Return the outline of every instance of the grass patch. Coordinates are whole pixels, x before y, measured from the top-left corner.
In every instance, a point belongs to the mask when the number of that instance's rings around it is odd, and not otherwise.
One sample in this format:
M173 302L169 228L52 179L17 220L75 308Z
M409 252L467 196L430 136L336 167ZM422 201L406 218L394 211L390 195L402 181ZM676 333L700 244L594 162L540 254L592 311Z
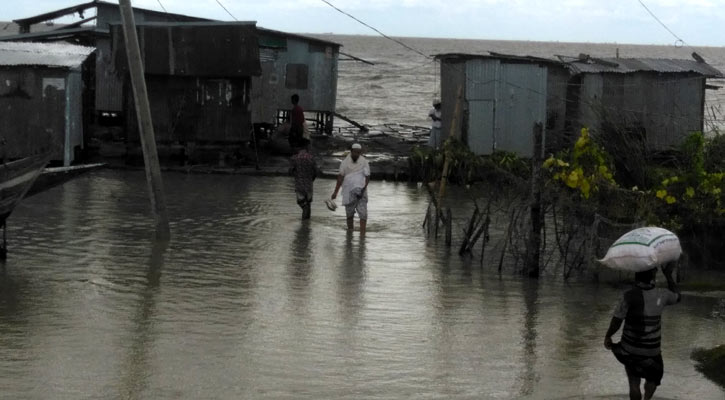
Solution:
M712 349L695 349L690 357L697 362L696 369L705 375L706 377L722 387L725 388L725 345L721 345Z

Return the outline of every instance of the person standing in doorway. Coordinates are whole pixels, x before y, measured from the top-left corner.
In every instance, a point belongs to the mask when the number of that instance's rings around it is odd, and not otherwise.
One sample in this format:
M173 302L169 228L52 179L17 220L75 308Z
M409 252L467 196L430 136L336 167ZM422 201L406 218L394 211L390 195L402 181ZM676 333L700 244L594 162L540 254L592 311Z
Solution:
M434 149L437 149L441 147L443 142L442 131L442 122L441 101L436 99L433 103L434 108L429 111L428 116L432 121L429 139L428 142L428 146Z
M643 398L640 388L641 380L644 379L644 400L651 399L656 389L660 385L664 369L660 346L661 338L661 317L664 307L670 305L678 303L681 297L677 286L672 277L672 272L675 262L666 265L663 269L663 273L667 281L668 289L655 287L656 269L635 273L635 286L624 293L623 297L615 311L604 339L604 347L612 351L619 362L624 365L629 384L629 395L631 400L639 400ZM624 321L624 327L620 343L613 343L612 337L619 329Z
M353 231L354 227L354 216L357 211L360 222L360 235L364 236L366 232L366 225L368 217L367 208L368 199L367 188L370 178L370 168L367 160L362 154L362 146L357 143L352 145L350 153L342 162L340 166L335 189L331 197L334 200L337 196L340 189L342 188L342 203L345 207L347 220L347 227L348 231Z
M302 139L295 155L290 158L290 173L294 178L295 191L297 203L302 209L302 220L311 218L311 205L313 198L313 183L317 175L317 166L314 157L309 151L309 141Z
M294 93L291 97L291 102L293 107L290 111L290 127L288 135L288 140L291 148L301 147L300 146L303 137L305 118L303 108L299 104L299 95Z

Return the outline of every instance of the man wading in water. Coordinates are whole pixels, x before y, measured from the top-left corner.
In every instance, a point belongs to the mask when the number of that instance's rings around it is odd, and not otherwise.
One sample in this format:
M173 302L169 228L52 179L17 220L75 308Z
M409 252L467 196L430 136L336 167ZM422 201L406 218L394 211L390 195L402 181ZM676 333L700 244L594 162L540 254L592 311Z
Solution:
M314 157L308 150L309 141L303 138L299 142L298 152L290 160L290 175L294 176L296 198L298 204L302 209L302 219L309 219L311 215L311 205L313 198L313 183L316 178L317 172L317 166Z
M624 365L629 383L630 400L642 400L642 395L640 388L641 379L645 378L644 391L644 400L651 399L656 389L660 384L664 369L660 346L661 334L661 315L665 306L674 304L680 301L680 294L676 284L672 277L673 263L669 263L662 269L667 281L669 289L655 287L656 268L635 274L635 287L625 292L621 301L615 311L604 341L604 346L613 352L616 358ZM621 326L624 321L624 327L620 343L613 343L611 338Z
M342 161L338 174L336 186L330 199L335 199L342 186L342 191L343 199L342 203L345 207L347 220L347 227L348 231L353 231L353 224L355 212L357 212L360 220L360 235L364 236L366 231L368 195L366 189L369 183L370 171L368 161L361 155L362 149L360 144L356 143L352 145L350 154Z

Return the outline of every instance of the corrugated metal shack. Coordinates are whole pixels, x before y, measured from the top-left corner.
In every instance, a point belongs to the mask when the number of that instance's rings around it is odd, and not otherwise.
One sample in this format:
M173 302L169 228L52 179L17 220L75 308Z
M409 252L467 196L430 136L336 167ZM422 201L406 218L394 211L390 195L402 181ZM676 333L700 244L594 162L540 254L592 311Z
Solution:
M83 146L83 63L95 49L67 44L19 43L0 42L0 119L2 126L0 133L2 143L1 150L3 158L12 159L31 154L39 147L47 147L49 140L53 149L52 159L68 167L74 160L76 148Z
M444 116L453 116L458 88L463 87L464 99L457 132L476 154L490 154L495 150L512 151L521 156L532 156L532 127L535 122L543 122L545 127L545 148L548 153L570 147L582 127L588 127L595 134L606 134L609 128L643 135L649 150L665 150L678 145L688 133L703 130L706 82L707 78L723 78L722 73L701 60L648 59L644 58L593 58L583 54L578 57L558 56L558 60L491 53L487 55L457 54L443 54L435 56L441 63L441 90ZM447 135L451 125L451 117L444 118L443 129Z
M258 43L262 64L262 75L252 80L252 121L259 124L276 124L291 107L290 96L295 93L300 94L301 104L308 117L319 131L331 132L336 102L339 44L311 37L261 28L257 28ZM101 1L91 1L27 18L15 20L21 32L28 32L19 35L0 37L1 40L46 41L64 41L96 47L95 81L90 89L95 92L95 114L121 114L125 108L121 75L116 69L114 50L111 42L110 27L120 23L118 4ZM140 25L153 22L176 23L219 22L201 18L138 8L134 8L135 22ZM96 14L74 24L63 26L48 32L32 32L30 28L37 29L38 24L68 15L77 13L81 16L90 9L95 9ZM95 21L95 26L82 25Z
M248 138L251 126L251 109L250 104L251 78L261 73L255 23L246 22L187 22L183 23L155 23L137 24L149 98L157 141L171 143L238 143ZM113 25L111 29L116 68L125 78L127 66L123 33L120 25ZM138 130L130 84L125 84L125 90L128 141L138 141Z
M97 113L119 113L124 110L123 97L123 83L121 77L115 69L111 45L110 28L111 24L119 24L121 20L118 4L101 1L90 1L28 18L13 20L19 27L20 35L1 37L0 40L15 41L57 42L61 41L95 47L96 51L95 73L96 77L93 89L95 93L95 108ZM189 22L210 21L206 19L177 14L161 12L133 7L135 22L140 24L150 22ZM54 30L42 32L31 32L31 26L65 16L77 13L83 17L85 12L90 9L95 9L95 16L91 16L74 24L61 26ZM95 26L88 26L82 24L95 22Z
M683 138L692 132L703 131L706 82L707 78L723 78L722 73L701 60L634 58L595 58L582 55L578 57L561 57L573 75L569 97L577 107L569 109L571 120L578 122L578 127L587 126L595 132L605 132L610 128L642 134L649 150L666 150L681 143Z
M456 132L475 154L489 155L496 151L508 151L527 157L533 156L533 128L536 123L552 121L545 126L553 131L564 128L566 83L567 75L560 62L541 58L512 56L499 54L483 55L449 53L436 55L441 64L441 95L443 116L443 131L447 135L450 130L459 89L462 89L463 98ZM544 143L550 134L545 128ZM547 109L549 114L556 118L547 118Z
M313 117L314 124L319 133L331 133L336 102L338 63L340 44L310 37L271 30L258 27L259 44L262 75L252 80L252 116L255 124L264 123L273 124L286 117L287 112L292 108L290 97L296 93L300 96L300 105L305 111L307 118Z
M96 44L97 49L96 80L96 109L101 112L124 112L123 95L123 86L122 77L115 68L114 58L110 35L98 36ZM161 12L139 8L133 8L135 24L142 24L156 22L165 22L174 23L211 21L206 19L177 14ZM96 1L97 11L97 17L96 26L108 31L112 25L116 25L122 23L118 4Z

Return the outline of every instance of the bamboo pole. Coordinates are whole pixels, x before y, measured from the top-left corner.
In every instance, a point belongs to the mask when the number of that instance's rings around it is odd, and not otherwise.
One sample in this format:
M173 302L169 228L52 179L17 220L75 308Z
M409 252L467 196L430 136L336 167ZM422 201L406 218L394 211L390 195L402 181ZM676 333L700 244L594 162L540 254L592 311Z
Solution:
M510 221L505 233L503 246L500 257L498 267L498 272L501 272L508 244L511 240L513 230L513 226L515 222L515 218L516 210L517 209L513 208L511 214Z
M464 232L464 237L461 245L459 249L459 255L463 255L470 250L470 241L476 230L478 226L480 211L477 204L472 215Z
M450 247L452 242L452 212L450 208L446 208L445 229L445 242L446 246Z
M540 261L541 239L542 226L541 183L542 146L543 142L543 126L541 122L534 124L533 133L534 146L532 158L531 192L530 207L530 224L529 241L527 249L527 272L529 277L538 278L540 273Z
M439 233L439 226L441 221L442 211L442 210L436 207L435 218L435 237L437 240Z
M480 265L482 269L484 262L485 250L486 246L489 240L489 229L491 220L490 217L490 202L487 211L486 218L484 224L485 225L483 233L483 237L482 241L481 252Z
M445 159L439 187L438 201L439 209L443 210L443 198L445 191L449 171L450 163L450 156L444 153ZM448 137L456 136L457 123L460 115L463 92L463 86L459 84L458 90L455 109Z
M132 8L130 0L119 0L119 6L122 22L131 79L143 153L147 180L151 204L156 224L156 237L161 240L170 238L170 231L164 196L163 187L150 109L141 56Z
M425 228L429 221L430 216L431 202L429 202L426 213L426 215L423 222L422 227Z

